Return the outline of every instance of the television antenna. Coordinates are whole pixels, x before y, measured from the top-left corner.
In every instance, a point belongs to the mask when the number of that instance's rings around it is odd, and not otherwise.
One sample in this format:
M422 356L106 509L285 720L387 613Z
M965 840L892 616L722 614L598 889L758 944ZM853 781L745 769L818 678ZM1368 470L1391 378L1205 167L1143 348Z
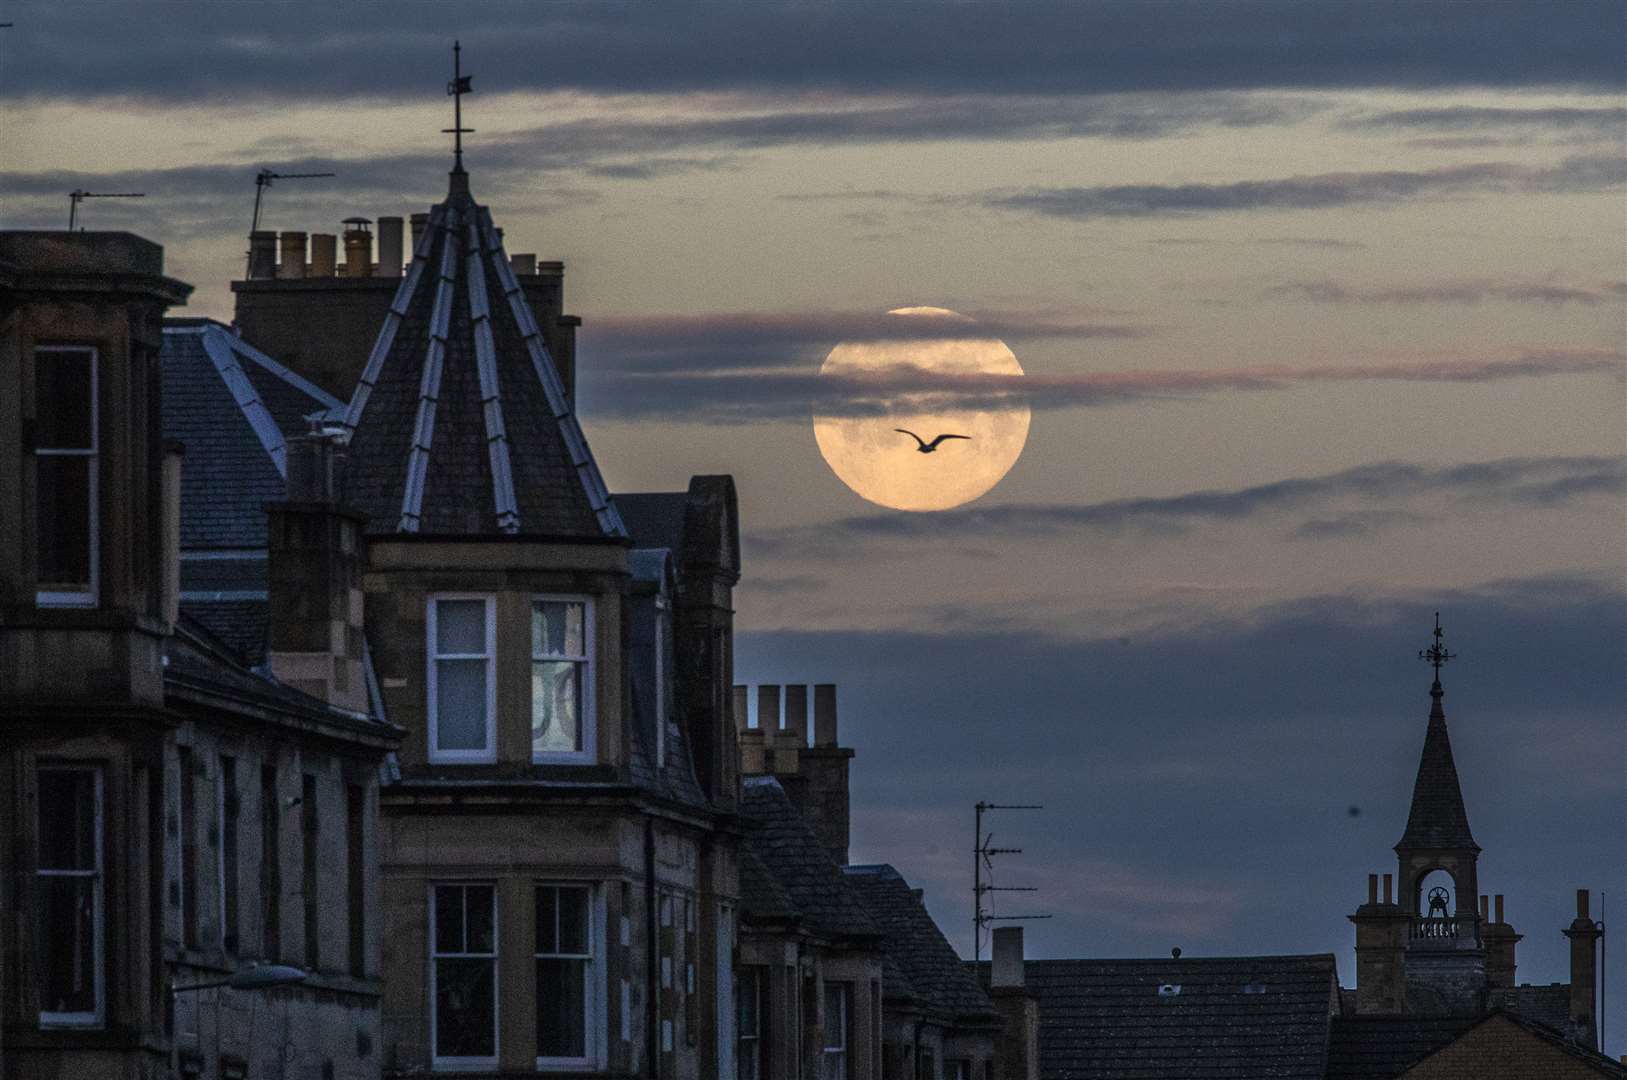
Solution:
M251 233L258 230L264 190L271 186L275 180L291 179L326 178L336 176L334 172L325 172L294 174L283 174L262 168L255 177L256 191L254 210L251 223Z
M74 232L77 222L77 212L80 204L83 200L93 198L124 198L145 197L145 193L95 193L82 189L76 189L69 193L70 199L70 217L68 225L68 232Z
M974 963L979 962L984 928L992 922L999 921L1050 919L1048 914L996 915L985 907L985 895L995 892L1038 892L1035 887L997 886L993 884L993 857L1023 853L1021 848L1000 848L992 846L993 835L984 833L982 823L984 812L998 810L1037 810L1045 808L1038 804L997 804L980 801L975 805L974 856Z

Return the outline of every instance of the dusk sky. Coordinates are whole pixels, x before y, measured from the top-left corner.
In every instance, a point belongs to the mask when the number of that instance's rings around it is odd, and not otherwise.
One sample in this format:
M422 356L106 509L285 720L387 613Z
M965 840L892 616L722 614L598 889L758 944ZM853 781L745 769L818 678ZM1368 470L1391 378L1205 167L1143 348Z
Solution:
M732 472L740 488L745 572L738 594L737 682L836 682L853 768L854 861L897 864L962 952L970 954L972 803L1044 802L1045 808L991 819L998 843L1027 851L1000 864L1004 910L1055 913L1026 927L1031 957L1336 952L1343 983L1354 983L1352 913L1370 872L1392 872L1428 714L1430 670L1417 660L1439 610L1455 659L1443 673L1447 715L1486 892L1506 894L1524 982L1565 980L1575 887L1607 892L1605 922L1627 926L1627 59L1627 4L1607 3L629 4L71 4L4 0L0 44L0 228L63 228L71 189L147 194L83 205L88 229L131 229L166 246L168 272L198 287L185 313L230 320L259 167L339 175L270 188L264 227L338 232L342 218L425 211L447 187L450 43L462 39L471 186L517 251L565 261L567 309L581 315L579 412L608 484L616 491L681 490L692 473ZM1026 447L994 490L953 510L910 514L865 502L826 466L811 416L885 418L893 394L950 414L1031 409ZM945 378L915 368L879 384L817 375L834 345L892 335L890 308L951 308L1012 349L1026 376ZM1627 1051L1627 934L1611 933L1607 1051ZM951 467L972 440L924 460Z

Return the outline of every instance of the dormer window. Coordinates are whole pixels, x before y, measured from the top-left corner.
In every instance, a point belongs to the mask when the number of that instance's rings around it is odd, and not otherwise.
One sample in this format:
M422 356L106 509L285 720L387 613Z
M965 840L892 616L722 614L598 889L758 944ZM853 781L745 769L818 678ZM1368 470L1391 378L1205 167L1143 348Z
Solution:
M39 346L34 349L37 605L92 607L97 603L98 467L97 350L78 346Z
M491 763L496 761L495 716L495 596L441 594L430 599L427 612L428 662L429 761L455 763Z
M542 763L591 763L595 758L593 628L593 606L590 598L575 596L543 596L534 598L532 608L532 760Z

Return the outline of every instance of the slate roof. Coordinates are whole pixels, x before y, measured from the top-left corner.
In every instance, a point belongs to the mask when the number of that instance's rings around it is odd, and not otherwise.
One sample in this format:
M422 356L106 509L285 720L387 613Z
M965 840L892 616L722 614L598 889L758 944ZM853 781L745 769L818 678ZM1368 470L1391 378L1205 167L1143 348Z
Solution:
M1406 828L1394 850L1481 850L1471 835L1442 707L1443 692L1438 681L1431 688L1432 704Z
M1474 1017L1376 1016L1340 1016L1333 1023L1326 1075L1327 1080L1386 1080L1398 1076L1427 1055L1455 1040L1479 1021Z
M1558 1030L1564 1030L1571 1020L1569 983L1553 983L1548 985L1522 984L1515 987L1493 988L1488 991L1488 1006L1515 1012L1526 1018L1540 1022Z
M990 999L952 947L906 880L890 865L847 866L843 870L865 908L884 934L882 947L885 957L895 964L913 1001L938 1023L999 1023ZM894 989L890 979L886 985L890 997Z
M346 500L369 517L369 532L454 535L515 534L579 538L626 538L626 533L573 413L572 406L486 208L468 196L466 175L454 173L451 193L434 208L346 411L344 424L351 431Z
M1049 1080L1322 1080L1337 983L1334 956L1320 955L1134 960L1029 960L1025 965L1025 983L1038 1000L1040 1076ZM988 963L978 964L980 979L987 984ZM1179 987L1178 993L1160 992L1160 987Z
M759 883L753 883L752 894L769 894L778 909L768 914L783 917L785 901L789 901L802 929L830 940L859 939L872 944L882 933L865 909L852 885L774 776L750 777L744 780L741 805L743 852L758 860L778 888L767 890ZM750 921L756 914L747 895L742 902L743 916Z
M161 412L164 438L182 441L186 449L182 470L182 549L264 548L267 542L264 503L284 498L285 440L308 430L306 417L342 407L339 401L239 338L226 326L208 319L174 319L165 321L161 354L162 383Z
M675 553L682 550L683 530L688 497L688 492L653 492L649 493L617 493L615 497L616 504L626 528L637 548L665 548Z

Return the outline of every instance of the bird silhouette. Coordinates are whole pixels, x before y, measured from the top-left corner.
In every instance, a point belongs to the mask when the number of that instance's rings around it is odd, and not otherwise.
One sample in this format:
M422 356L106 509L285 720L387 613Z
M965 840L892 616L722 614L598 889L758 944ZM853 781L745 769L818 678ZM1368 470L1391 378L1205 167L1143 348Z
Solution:
M934 452L943 441L950 439L963 439L970 440L970 436L946 433L937 435L930 443L924 440L913 432L906 429L893 429L898 432L909 435L918 443L918 452L925 454Z

